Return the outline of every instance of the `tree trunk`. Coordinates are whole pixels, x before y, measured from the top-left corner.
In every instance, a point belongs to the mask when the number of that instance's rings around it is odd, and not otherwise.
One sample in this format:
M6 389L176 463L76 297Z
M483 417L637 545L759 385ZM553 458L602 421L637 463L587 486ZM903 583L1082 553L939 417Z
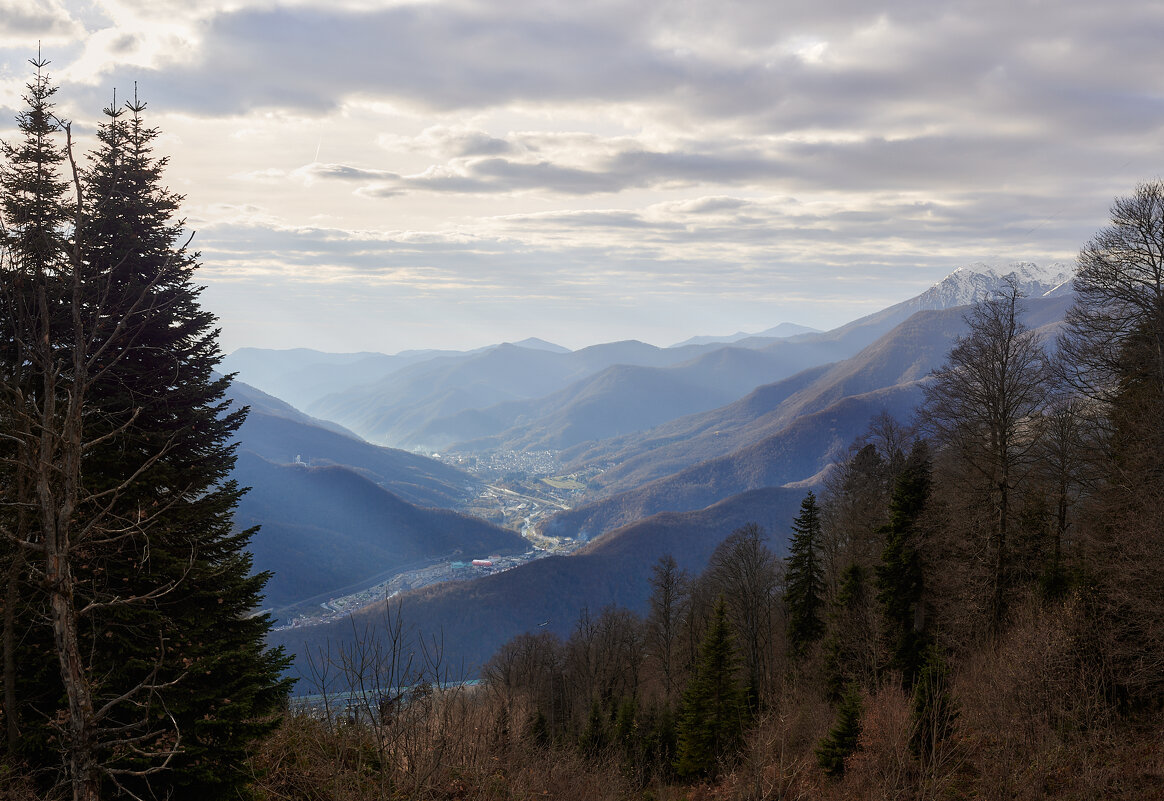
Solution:
M38 289L41 336L36 357L43 369L43 393L39 417L40 433L36 463L35 486L44 551L45 581L49 594L49 616L67 702L67 718L64 724L67 780L72 787L74 801L100 801L100 770L97 755L98 727L89 679L79 644L79 630L75 600L76 582L72 571L74 520L81 491L81 459L83 448L83 412L87 379L86 344L80 324L79 267L73 264L71 309L74 337L68 374L53 348L47 290L43 282Z
M79 466L79 431L75 443L70 433L72 426L66 424L61 448L66 451L63 487L59 487L60 497L54 496L49 465L42 462L42 470L38 480L38 493L41 503L45 552L45 580L50 596L50 622L63 685L67 699L67 719L64 732L67 757L67 775L73 790L74 801L97 801L99 797L100 774L96 750L97 724L90 686L79 644L77 612L75 605L76 582L71 569L71 530L76 484L69 472ZM54 405L50 400L45 407L51 409Z
M91 694L78 644L76 615L73 600L73 579L66 556L53 552L46 559L46 575L51 587L50 611L55 645L59 658L61 675L68 699L67 743L68 773L73 790L73 801L99 801L99 773L95 750L94 712Z

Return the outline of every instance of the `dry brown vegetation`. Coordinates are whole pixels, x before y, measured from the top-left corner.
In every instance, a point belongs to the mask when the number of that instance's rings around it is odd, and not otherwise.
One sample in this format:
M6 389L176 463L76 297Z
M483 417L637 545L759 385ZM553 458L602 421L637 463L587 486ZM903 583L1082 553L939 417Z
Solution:
M953 678L960 711L955 734L931 763L920 761L909 747L914 725L909 699L892 678L867 695L859 745L840 780L831 780L818 768L813 750L833 720L827 704L804 687L792 686L752 725L738 762L715 782L688 784L657 778L642 786L614 747L588 756L572 743L537 745L527 735L528 710L483 687L442 692L438 701L414 711L402 725L412 726L406 746L381 748L374 726L325 719L305 712L293 713L252 759L258 798L315 801L369 801L373 799L692 799L822 799L1128 799L1164 799L1164 729L1158 721L1115 716L1094 698L1092 678L1077 671L1063 671L1065 629L1073 625L1071 609L1032 612L999 647L974 655Z

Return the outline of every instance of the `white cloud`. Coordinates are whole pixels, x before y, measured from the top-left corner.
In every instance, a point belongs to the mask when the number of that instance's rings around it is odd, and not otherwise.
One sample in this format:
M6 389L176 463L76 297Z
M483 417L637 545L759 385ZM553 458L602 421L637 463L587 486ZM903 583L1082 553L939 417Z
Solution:
M0 19L4 20L0 28L0 47L18 48L32 46L33 50L26 54L29 58L35 55L35 46L38 41L49 47L63 45L80 34L80 25L60 0L0 0Z
M60 108L88 132L115 88L125 98L137 82L165 136L158 142L204 252L207 281L245 294L281 280L308 298L314 287L360 287L419 331L452 302L469 317L585 321L567 308L569 299L614 310L638 305L620 330L736 305L767 328L787 312L780 297L831 297L812 325L841 322L876 302L897 300L960 263L995 254L1067 259L1101 222L1111 197L1158 173L1164 102L1157 76L1164 72L1164 5L1146 0L1039 2L1035 0L893 0L787 4L746 0L444 1L310 0L100 0L88 5L4 0L0 49L0 98L15 114L36 38L43 38L62 86ZM10 116L0 122L0 137L11 137ZM307 339L323 320L299 326ZM401 309L395 291L416 308Z

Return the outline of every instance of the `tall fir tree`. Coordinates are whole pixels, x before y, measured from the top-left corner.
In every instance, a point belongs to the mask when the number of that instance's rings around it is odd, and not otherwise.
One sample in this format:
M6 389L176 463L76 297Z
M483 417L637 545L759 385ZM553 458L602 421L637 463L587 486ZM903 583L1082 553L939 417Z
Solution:
M928 766L936 758L943 744L954 734L960 713L959 707L950 690L950 670L940 649L932 644L926 649L911 701L911 715L913 726L910 741L911 750Z
M100 362L105 372L93 388L94 403L102 409L113 436L89 457L96 490L126 484L117 517L129 524L147 508L150 523L141 537L128 538L120 565L133 567L128 583L147 593L152 587L169 587L147 611L124 606L109 620L94 621L94 631L121 630L139 671L153 670L153 654L131 635L145 614L170 650L162 677L175 683L158 697L184 740L166 775L158 777L175 801L238 793L247 743L271 729L272 717L288 687L278 676L286 663L281 654L264 651L263 640L270 624L267 616L255 616L267 575L253 575L246 546L253 531L235 532L231 518L242 491L230 477L236 446L232 440L246 412L229 408L225 396L230 380L212 373L220 358L214 317L200 306L192 278L198 258L184 247L181 222L175 219L181 199L160 183L167 160L153 156L152 144L159 132L143 123L144 104L135 101L122 109L110 107L86 176L87 223L83 245L89 275L102 290L109 320L127 322L125 329L99 331L96 342L112 344Z
M815 495L810 491L802 501L800 512L791 525L793 532L786 568L786 586L784 598L787 615L787 629L789 649L794 657L801 656L811 644L819 640L825 630L822 616L825 590L823 570L820 557L821 537L821 518Z
M236 532L231 517L242 491L229 477L235 460L233 438L246 412L230 409L224 395L229 381L212 373L220 358L214 317L200 307L192 276L198 257L183 246L181 222L174 219L181 199L160 184L166 162L150 151L157 132L142 123L143 104L133 103L124 110L110 108L98 135L100 144L79 182L83 200L72 235L71 276L80 292L70 301L74 350L83 352L83 457L79 470L81 488L72 526L87 535L73 552L73 598L79 611L77 636L84 646L86 681L98 713L88 735L92 764L88 772L141 797L197 798L245 796L245 748L272 727L288 686L279 675L287 663L281 653L263 649L269 618L255 614L266 575L253 576L246 546L252 531ZM27 702L37 715L54 718L53 694L44 699L33 692ZM44 771L51 752L34 746L24 748L34 768Z
M824 677L826 694L831 703L840 703L848 686L853 683L871 687L877 677L876 638L876 625L869 625L873 606L865 570L860 565L853 563L842 572L840 585L829 616L828 634L824 643Z
M745 692L738 677L739 663L727 618L726 606L721 598L716 604L709 629L701 645L699 659L683 695L677 731L678 742L675 768L680 777L689 778L715 775L720 762L733 756L742 745L747 708Z
M26 87L24 98L27 108L16 116L17 126L22 138L18 144L3 142L0 146L4 164L0 171L0 204L4 213L3 243L8 267L18 258L24 272L32 275L45 274L59 276L64 263L63 251L66 245L65 228L71 217L66 201L70 183L62 176L65 154L59 140L60 126L53 112L53 98L57 90L44 70L49 62L39 59L32 62L37 71L35 78ZM5 330L5 341L11 343L13 331Z
M0 544L0 563L3 567L3 704L7 752L16 755L47 741L49 731L39 723L44 719L29 710L30 702L55 703L61 693L59 671L50 629L43 625L45 601L41 564L41 519L37 505L37 443L43 433L39 418L46 405L45 356L60 345L60 329L68 323L67 306L63 303L68 273L68 226L71 221L69 183L63 176L67 156L59 140L62 127L55 116L53 99L57 89L46 72L47 60L30 61L36 72L23 97L27 107L16 116L19 141L0 143L0 410Z
M890 521L881 531L885 542L881 562L876 569L877 598L883 609L883 629L889 652L889 667L900 671L905 688L912 688L923 663L929 638L925 625L923 599L924 581L917 524L929 497L931 472L928 448L923 441L918 441L910 453L906 466L898 478L890 503Z

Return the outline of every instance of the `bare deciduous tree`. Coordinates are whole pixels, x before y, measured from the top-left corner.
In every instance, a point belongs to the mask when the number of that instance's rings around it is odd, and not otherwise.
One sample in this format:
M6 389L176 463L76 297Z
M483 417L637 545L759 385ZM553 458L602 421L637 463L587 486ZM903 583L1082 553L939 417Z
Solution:
M1126 375L1129 343L1138 335L1144 340L1141 351L1152 365L1159 395L1164 393L1164 181L1141 184L1131 196L1116 199L1111 208L1112 224L1099 232L1080 252L1074 286L1076 301L1067 314L1065 332L1060 343L1068 378L1087 397L1109 401Z
M990 616L992 629L997 631L1004 611L1007 582L1009 531L1013 514L1011 492L1032 466L1036 441L1036 424L1049 398L1050 366L1038 336L1020 321L1020 293L1013 283L1007 290L974 306L965 317L970 332L958 340L944 364L925 387L925 401L919 415L924 428L939 446L951 450L982 486L993 512L988 548L991 565Z
M776 609L779 597L779 563L765 542L767 535L759 525L752 523L745 525L728 536L713 553L703 580L712 588L714 597L723 597L742 659L749 692L755 701L766 700L773 677L772 663L776 633Z
M658 668L663 680L663 688L666 701L670 703L676 699L677 683L682 667L679 655L679 641L686 604L689 580L685 571L680 570L672 556L666 555L654 566L650 581L652 592L649 601L649 612L646 624L646 632L648 652Z

